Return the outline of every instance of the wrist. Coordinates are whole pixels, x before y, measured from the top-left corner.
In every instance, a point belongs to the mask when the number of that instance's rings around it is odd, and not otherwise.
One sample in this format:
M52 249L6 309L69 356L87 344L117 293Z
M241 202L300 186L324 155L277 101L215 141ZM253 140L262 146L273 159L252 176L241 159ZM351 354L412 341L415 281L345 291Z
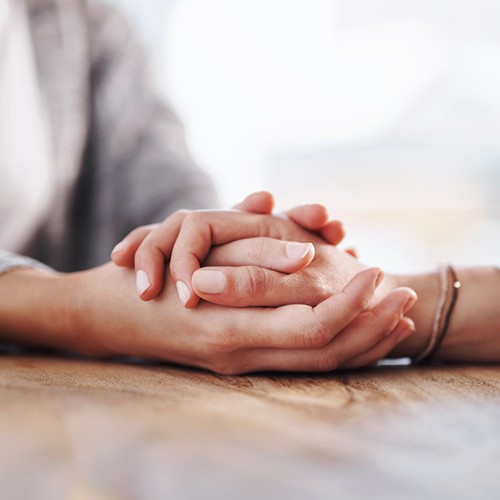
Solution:
M132 284L120 285L116 283L116 277L109 276L109 271L116 271L117 276L129 270L121 270L112 265L105 265L100 267L72 274L69 279L72 291L71 300L66 309L69 328L73 331L74 341L73 349L77 352L89 356L103 357L127 353L119 351L116 345L117 338L119 338L121 321L116 316L126 302L119 299L124 291L132 288ZM123 311L123 316L127 311Z
M460 269L456 270L458 279L461 283L460 289L450 322L448 331L439 350L436 354L436 358L454 361L465 361L496 362L500 361L500 311L498 305L500 294L500 273L497 269L490 267Z
M66 278L69 295L65 308L66 328L71 331L72 339L72 345L71 349L78 353L90 356L97 356L106 354L98 345L99 314L95 305L98 301L96 294L88 285L87 275L93 270L69 274Z
M393 288L400 287L408 287L414 289L418 296L418 300L406 316L412 319L415 324L415 332L404 341L390 354L395 357L409 357L414 358L426 348L430 340L434 320L439 299L441 286L439 272L431 272L431 273L412 275L389 275L388 278Z
M460 289L453 312L450 318L449 327L435 358L450 361L469 361L496 362L500 361L500 310L498 306L498 298L500 294L500 272L494 268L471 268L456 270L458 279L461 283ZM391 277L395 286L409 286L417 292L419 299L417 303L407 314L415 322L416 332L395 349L391 355L414 357L422 352L429 343L433 323L436 317L441 286L439 272L429 274Z
M148 330L144 323L150 321L148 313L155 316L153 304L140 301L136 294L134 271L128 268L119 268L113 264L109 263L102 266L74 274L71 278L74 292L71 303L68 308L68 314L70 325L74 332L74 350L85 355L100 357L125 355L149 358L154 357L157 352L156 344L151 347L148 336L143 334Z

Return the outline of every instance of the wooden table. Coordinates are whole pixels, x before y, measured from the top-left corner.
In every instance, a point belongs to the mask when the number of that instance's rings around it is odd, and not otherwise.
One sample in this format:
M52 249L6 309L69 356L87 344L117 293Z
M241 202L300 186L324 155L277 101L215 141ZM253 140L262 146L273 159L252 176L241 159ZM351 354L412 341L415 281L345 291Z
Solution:
M319 375L268 375L221 377L198 371L163 365L103 362L37 355L1 355L0 360L0 499L220 499L280 499L285 498L324 499L500 499L500 367L477 366L413 368L409 367L385 367L365 371Z

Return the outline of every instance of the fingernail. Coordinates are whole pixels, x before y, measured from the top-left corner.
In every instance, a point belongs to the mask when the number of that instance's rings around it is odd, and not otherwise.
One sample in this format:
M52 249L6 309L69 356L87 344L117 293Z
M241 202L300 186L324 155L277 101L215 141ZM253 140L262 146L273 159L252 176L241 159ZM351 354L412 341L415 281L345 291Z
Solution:
M406 314L407 311L411 309L411 308L416 302L418 298L416 292L412 290L411 289L412 294L411 295L408 299L404 305L403 310L403 314Z
M225 289L226 285L226 277L224 273L220 271L202 270L198 270L193 277L193 284L201 293L212 294L218 294L222 293Z
M289 258L294 260L303 258L310 252L314 249L312 243L305 243L289 242L286 246L286 254Z
M190 291L186 284L185 283L181 281L177 281L176 283L176 287L179 298L184 307L185 306L189 299L191 295Z
M136 274L136 285L139 296L142 296L144 292L150 288L151 284L148 275L145 271L141 270L138 270Z
M111 255L112 255L121 251L125 246L125 242L124 240L116 244L111 253Z

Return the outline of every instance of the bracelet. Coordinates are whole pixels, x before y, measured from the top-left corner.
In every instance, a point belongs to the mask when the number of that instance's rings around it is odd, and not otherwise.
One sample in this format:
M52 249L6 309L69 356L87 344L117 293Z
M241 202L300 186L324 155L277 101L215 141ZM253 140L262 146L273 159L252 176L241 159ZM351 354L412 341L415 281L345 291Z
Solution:
M414 363L421 364L430 361L441 346L449 327L452 314L456 304L461 284L453 267L449 265L441 269L441 293L429 342L426 348L414 359ZM446 309L447 299L451 289L451 296L448 307ZM451 275L451 284L449 279Z
M426 358L431 351L438 337L439 332L439 328L444 310L448 290L447 289L448 284L445 267L439 268L440 274L440 295L431 332L428 343L424 350L413 359L413 364L419 364L422 360Z

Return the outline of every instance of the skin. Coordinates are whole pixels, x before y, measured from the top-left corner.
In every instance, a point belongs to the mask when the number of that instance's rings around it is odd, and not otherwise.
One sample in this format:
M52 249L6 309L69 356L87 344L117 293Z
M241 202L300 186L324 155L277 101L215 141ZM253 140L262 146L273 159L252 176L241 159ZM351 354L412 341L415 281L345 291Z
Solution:
M331 295L338 293L356 273L366 268L350 253L339 250L336 246L344 236L343 226L336 221L329 221L326 209L320 205L299 206L288 212L284 218L269 215L275 203L271 194L263 192L252 195L236 208L247 210L178 212L169 217L160 225L138 228L126 237L112 252L112 260L121 267L135 267L137 273L147 273L149 286L145 291L138 286L140 299L147 301L156 297L163 285L163 277L167 260L175 283L182 283L190 296L185 296L179 291L179 299L188 308L196 307L200 298L221 305L242 307L255 306L277 306L298 303L314 306ZM372 308L395 286L392 280L385 280L370 304Z
M333 228L333 241L335 245L343 238L343 230L340 225L329 225L325 208L315 204L306 210L301 206L288 213L288 217L316 232L316 234L294 232L270 227L264 230L265 237L248 238L255 227L262 227L262 223L251 214L215 213L184 214L173 238L165 246L165 235L171 231L171 221L167 220L164 224L128 242L129 251L113 258L118 265L132 265L135 259L136 267L148 262L152 244L162 255L158 270L151 268L151 274L161 275L165 259L170 258L170 268L175 280L182 280L190 284L191 292L206 301L227 306L274 306L292 303L305 303L314 306L329 295L337 293L353 273L365 267L358 262L355 251L342 252L326 243L324 227ZM438 355L442 360L500 362L500 345L499 341L500 321L497 309L497 300L500 284L499 270L492 268L460 269L460 279L463 285L449 329ZM368 307L372 307L389 292L403 286L416 290L421 299L409 314L416 327L416 332L395 348L391 355L414 357L427 346L440 294L439 273L408 276L386 276ZM314 249L304 255L301 261L290 261L286 251L288 242L282 240L291 237L296 241L314 242ZM266 192L246 198L256 205L262 204L258 213L269 214L273 206L272 197ZM195 307L199 300L192 297L185 303L186 307ZM238 240L238 232L228 233L227 228L237 227L243 240ZM154 297L154 290L149 290L143 301ZM155 285L161 288L161 283L157 280ZM226 245L212 247L220 242Z
M367 366L388 355L414 356L425 347L439 294L438 274L410 276L382 276L377 268L358 270L357 260L320 240L329 250L314 242L316 257L290 277L301 273L310 278L299 282L301 293L317 305L297 304L278 307L228 307L213 303L210 296L193 309L188 309L179 301L171 271L166 271L161 281L166 284L155 300L146 303L138 299L133 286L135 279L133 270L108 264L82 273L64 274L49 274L27 269L16 269L0 278L0 339L13 342L67 349L93 356L129 355L163 360L205 368L223 374L236 374L263 370L320 371ZM499 274L496 269L471 269L458 272L463 284L448 334L439 353L440 358L458 360L500 361L500 348L497 333L500 329L496 300L500 291ZM331 258L337 258L336 277L340 266L345 265L345 273L353 273L353 277L333 295L325 294L325 282L317 279L323 266L313 267L319 255L326 262ZM241 248L230 247L238 241L217 247L208 256L208 263L218 266L241 259ZM283 273L274 271L266 285L274 287L276 294L292 294L297 281L283 282ZM286 243L266 239L267 244L258 243L262 257L268 247L274 260ZM280 231L296 231L291 236L295 241L304 229L291 222L280 220ZM255 294L255 288L246 289L244 279L238 281L243 296ZM412 308L416 298L413 291L400 285L411 285L424 298ZM314 230L320 235L322 225ZM310 239L320 237L306 233ZM269 228L276 228L271 221Z
M498 307L498 297L500 297L500 270L493 267L470 267L456 270L461 286L448 331L438 352L435 357L445 361L462 362L481 362L496 363L500 362L500 311ZM416 324L416 332L393 351L394 356L414 356L423 350L427 344L438 301L440 290L440 279L438 273L423 274L392 277L395 286L409 286L419 294L419 300L409 314Z
M338 221L330 221L326 209L318 204L298 206L286 213L286 218L290 221L295 222L295 226L280 220L263 216L271 214L274 204L274 200L271 194L266 192L253 193L234 208L239 211L245 211L246 215L220 211L178 211L166 219L163 223L138 227L113 249L112 260L119 266L134 266L138 274L137 286L140 299L147 301L156 297L163 287L163 278L166 260L170 259L170 264L176 283L182 282L188 290L189 298L180 297L187 307L194 307L199 302L199 298L193 291L190 283L193 272L200 267L199 259L206 258L213 244L227 243L242 238L249 238L262 235L272 236L283 241L287 237L307 242L312 238L309 232L304 231L300 233L295 230L297 225L308 231L316 232L316 241L329 243L336 245L341 242L345 234L342 224ZM314 256L312 248L312 252L292 261L279 259L275 268L267 258L268 267L277 271L292 273L308 265ZM190 263L185 263L184 255L191 255L195 247L198 254ZM139 271L147 276L145 286L139 278ZM218 227L213 227L213 221L219 223ZM204 248L199 248L200 242ZM196 234L196 238L189 237Z
M0 292L5 299L0 304L0 334L2 340L21 344L51 346L94 356L128 355L162 360L204 368L222 374L235 374L265 370L328 371L343 367L355 367L371 364L388 353L412 332L413 325L402 318L409 303L415 299L412 290L400 288L392 292L372 311L365 310L380 280L380 270L371 268L358 273L342 292L327 299L314 308L306 305L291 305L278 308L229 308L205 302L190 311L179 302L171 275L165 275L166 286L155 301L145 303L137 298L133 285L135 276L132 270L108 264L85 272L68 274L46 274L30 269L18 269L7 274L0 279Z
M366 310L384 278L379 269L353 270L353 278L337 293L326 298L313 307L304 303L274 308L229 308L205 301L193 310L186 309L178 299L175 284L168 269L160 281L166 284L155 300L147 303L138 299L134 291L134 274L132 270L109 264L83 273L61 274L48 274L26 269L14 270L0 279L0 292L5 299L0 305L0 338L14 343L49 346L70 350L93 356L127 355L163 360L205 368L225 375L263 370L294 370L327 371L342 367L352 368L371 364L385 356L414 331L414 324L403 316L416 300L414 292L406 288L399 288L391 292L373 310ZM295 209L289 219L305 217L304 226L317 228L318 234L326 226L332 241L338 241L343 235L340 225L327 223L327 215L321 206L308 206ZM291 221L266 215L258 221L274 231L288 232L295 239L312 235ZM246 200L241 207L265 213L272 209L270 204L262 209L263 202L270 201L267 196L259 195ZM238 260L234 248L225 249L222 245L212 259ZM296 269L311 261L309 255Z

